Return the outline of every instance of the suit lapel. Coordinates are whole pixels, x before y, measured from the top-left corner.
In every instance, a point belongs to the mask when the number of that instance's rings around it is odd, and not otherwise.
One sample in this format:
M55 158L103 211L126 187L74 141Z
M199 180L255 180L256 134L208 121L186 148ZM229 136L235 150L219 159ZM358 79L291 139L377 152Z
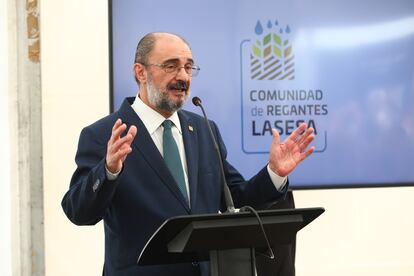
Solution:
M131 106L133 98L128 98L129 101L125 100L119 110L119 115L123 122L127 124L127 126L134 125L137 127L137 134L132 145L136 153L141 155L159 177L164 185L166 185L169 189L188 212L190 212L189 206L179 189L174 179L164 161L160 153L143 123Z
M191 206L195 206L197 192L198 182L198 174L197 170L198 166L198 142L197 129L188 116L188 115L181 111L179 111L178 114L179 115L182 132L185 151L187 164L188 175L188 179L190 190L190 196Z

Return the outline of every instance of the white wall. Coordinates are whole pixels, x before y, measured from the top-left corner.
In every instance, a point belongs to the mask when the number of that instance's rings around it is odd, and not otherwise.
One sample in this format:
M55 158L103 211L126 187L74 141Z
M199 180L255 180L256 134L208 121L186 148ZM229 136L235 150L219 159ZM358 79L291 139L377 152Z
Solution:
M61 0L43 0L41 4L41 49L43 124L44 166L45 247L46 257L46 275L53 276L57 275L64 276L101 275L103 260L103 226L101 222L96 227L79 227L71 224L64 214L60 205L61 199L68 188L71 175L75 167L74 156L77 146L78 137L82 127L105 115L109 112L108 55L107 1L95 0L86 1L80 0L67 1Z
M10 245L11 237L11 220L10 215L11 211L10 194L10 168L9 164L10 160L10 153L9 148L10 144L9 137L9 110L8 106L9 102L8 91L8 38L7 26L8 22L7 9L7 1L0 1L0 85L0 166L1 170L0 191L0 242L1 246L0 255L0 275L6 276L11 275L11 249Z
M42 70L44 149L46 264L46 275L100 275L103 259L103 237L102 224L92 227L80 227L72 225L65 217L60 206L60 201L67 188L75 165L73 161L79 132L82 127L107 114L108 110L108 40L107 1L94 0L86 1L43 0L41 4L42 42ZM411 233L414 233L414 221L412 213L414 209L414 188L326 190L302 191L295 192L296 203L298 207L323 206L327 211L319 218L299 233L297 253L297 275L318 276L346 275L361 276L371 275L382 276L396 275L403 276L414 275L414 266L411 261L413 257L414 240Z
M385 276L393 275L404 276L414 275L413 253L414 243L414 219L413 215L414 207L414 187L401 188L355 189L331 190L299 191L294 193L297 207L323 206L327 210L322 216L298 233L297 252L297 275L328 276L364 276L368 275Z

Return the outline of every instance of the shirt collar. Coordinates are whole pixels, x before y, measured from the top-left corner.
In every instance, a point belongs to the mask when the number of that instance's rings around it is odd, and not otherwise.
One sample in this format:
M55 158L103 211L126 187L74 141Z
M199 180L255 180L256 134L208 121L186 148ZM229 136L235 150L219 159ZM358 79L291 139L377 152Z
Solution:
M147 129L147 130L151 136L166 119L166 118L151 108L147 105L137 96L134 102L131 106L140 118ZM175 111L168 119L172 121L177 128L181 135L181 126L177 111L176 113Z

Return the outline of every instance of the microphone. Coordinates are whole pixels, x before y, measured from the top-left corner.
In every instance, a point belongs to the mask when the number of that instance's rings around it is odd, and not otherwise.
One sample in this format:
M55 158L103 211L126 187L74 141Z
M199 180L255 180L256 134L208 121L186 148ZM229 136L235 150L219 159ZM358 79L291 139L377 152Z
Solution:
M209 131L210 137L213 142L219 160L220 170L224 185L223 189L224 191L225 201L227 208L227 212L230 213L235 213L235 210L233 200L228 186L227 183L224 172L224 168L220 151L216 140L213 134L211 127L204 109L201 103L201 99L196 96L192 98L192 103L196 106L200 107L201 109Z

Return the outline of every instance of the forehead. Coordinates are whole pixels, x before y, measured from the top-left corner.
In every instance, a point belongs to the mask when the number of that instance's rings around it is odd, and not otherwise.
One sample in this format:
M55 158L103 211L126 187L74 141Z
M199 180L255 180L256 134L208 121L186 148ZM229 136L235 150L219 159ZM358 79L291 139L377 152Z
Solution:
M184 62L192 61L192 53L188 45L184 41L177 37L172 35L160 35L156 40L154 47L149 57L152 62L164 62L168 60L178 60Z

